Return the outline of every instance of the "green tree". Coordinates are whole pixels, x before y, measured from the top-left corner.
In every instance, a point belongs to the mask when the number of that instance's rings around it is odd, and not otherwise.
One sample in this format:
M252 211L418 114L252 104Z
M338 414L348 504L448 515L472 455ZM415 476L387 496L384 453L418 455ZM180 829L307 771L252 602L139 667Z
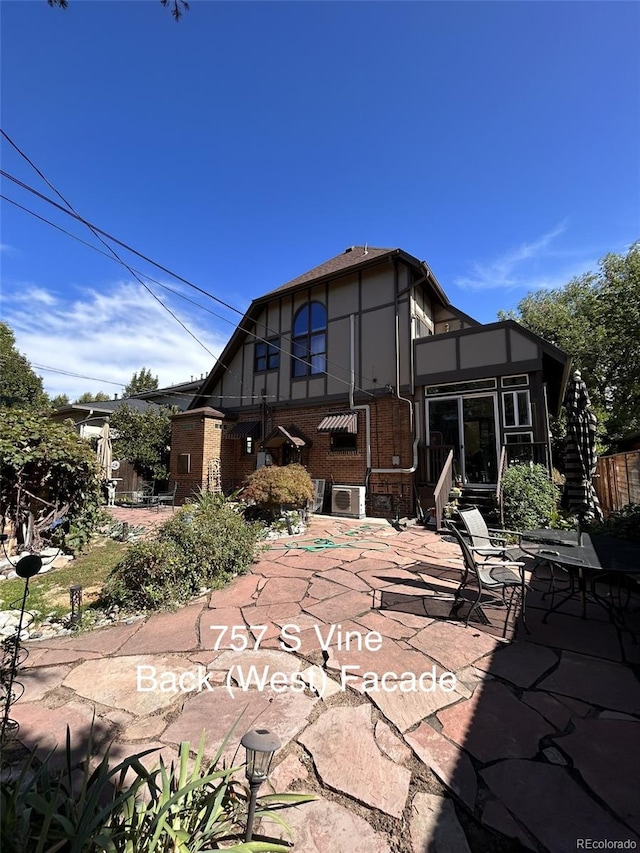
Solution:
M43 409L48 405L48 397L44 391L41 377L36 375L26 357L16 349L14 333L6 323L0 322L0 407L5 408L20 407L18 408Z
M161 6L170 8L172 16L176 22L179 21L183 14L183 10L188 11L189 9L189 2L186 0L160 0ZM64 9L68 8L68 0L47 0L48 6Z
M130 381L125 387L123 394L124 397L129 397L144 391L156 390L158 387L158 375L154 377L149 369L142 367L139 373L135 371Z
M88 403L93 402L102 402L109 401L112 399L110 395L104 392L85 392L77 398L74 402L78 404Z
M41 539L52 539L56 536L72 549L83 546L95 525L100 499L100 491L96 456L87 442L80 438L74 430L54 422L45 414L26 409L13 408L4 412L0 422L0 513L15 525L19 541L37 550Z
M640 242L635 242L626 255L608 254L600 261L597 273L590 272L572 280L564 288L531 292L519 304L516 312L499 312L500 319L515 319L529 329L568 353L572 357L574 368L581 368L602 431L605 446L610 449L624 433L640 430L640 283Z
M70 404L70 400L67 394L62 393L58 395L51 399L50 404L53 409L57 409L65 407Z
M151 406L143 412L137 411L124 403L110 416L109 424L114 434L113 448L114 458L126 458L134 465L139 474L148 479L166 480L168 476L169 448L171 433L171 416L174 410L165 406Z

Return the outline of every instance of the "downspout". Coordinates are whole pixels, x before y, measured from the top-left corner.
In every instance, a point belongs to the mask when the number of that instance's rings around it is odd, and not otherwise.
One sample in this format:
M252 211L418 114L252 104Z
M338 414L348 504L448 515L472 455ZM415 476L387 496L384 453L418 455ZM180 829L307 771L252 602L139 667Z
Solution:
M354 406L355 371L355 314L350 314L350 372L349 403L350 409L354 411L361 410L365 412L366 465L365 485L368 491L368 486L371 469L371 440L370 417L370 406L367 404Z

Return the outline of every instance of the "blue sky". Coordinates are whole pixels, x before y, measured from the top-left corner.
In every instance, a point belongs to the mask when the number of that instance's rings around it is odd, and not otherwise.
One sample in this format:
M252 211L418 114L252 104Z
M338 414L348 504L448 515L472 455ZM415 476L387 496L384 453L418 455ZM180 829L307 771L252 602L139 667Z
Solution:
M593 268L606 252L624 252L640 235L640 51L640 4L633 2L194 2L178 25L157 0L69 0L68 10L51 9L44 0L0 3L2 37L2 127L82 216L193 283L243 310L255 298L355 244L401 248L428 262L453 303L483 322L492 322L499 308L510 309L531 289L559 286ZM227 322L149 282L152 289L207 348L186 333L122 266L2 201L2 318L14 328L19 348L35 364L104 379L101 383L38 369L49 392L116 391L144 364L166 385L208 372L239 317L123 251L126 262L225 318ZM3 194L104 250L86 228L9 181L3 181ZM3 138L1 168L50 197L54 193Z

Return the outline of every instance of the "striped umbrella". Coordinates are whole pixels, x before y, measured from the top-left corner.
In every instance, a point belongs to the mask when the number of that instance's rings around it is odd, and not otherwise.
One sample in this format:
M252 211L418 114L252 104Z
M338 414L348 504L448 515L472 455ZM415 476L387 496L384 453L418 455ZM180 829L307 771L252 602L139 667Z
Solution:
M591 408L588 392L579 370L576 370L567 386L564 403L567 414L567 432L565 462L565 482L563 502L568 509L576 514L581 522L602 519L602 513L592 481L597 466L596 441L596 418Z

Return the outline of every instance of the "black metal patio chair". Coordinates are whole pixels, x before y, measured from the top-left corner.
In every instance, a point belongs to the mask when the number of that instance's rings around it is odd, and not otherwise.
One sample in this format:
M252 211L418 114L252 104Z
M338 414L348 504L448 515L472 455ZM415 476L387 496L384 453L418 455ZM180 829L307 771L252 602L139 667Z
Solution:
M459 530L450 522L446 522L447 529L455 539L461 548L464 566L463 578L456 594L456 604L453 609L454 614L459 610L463 603L461 592L471 580L476 582L478 589L477 595L470 608L464 621L467 628L473 612L480 608L483 596L488 593L498 599L506 608L506 615L503 636L506 636L507 625L516 592L519 592L521 607L520 614L525 631L530 632L526 624L524 562L511 560L493 559L488 555L482 560L478 559L475 552ZM510 588L511 594L507 601L506 592Z

